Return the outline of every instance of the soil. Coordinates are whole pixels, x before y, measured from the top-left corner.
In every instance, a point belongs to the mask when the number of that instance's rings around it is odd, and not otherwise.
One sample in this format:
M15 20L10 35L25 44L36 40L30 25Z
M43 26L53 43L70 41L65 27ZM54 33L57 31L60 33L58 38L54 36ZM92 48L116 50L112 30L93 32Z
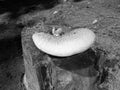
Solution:
M4 39L0 41L0 90L25 90L24 86L22 82L23 77L24 73L24 66L23 59L22 55L21 42L20 36L16 36L18 37L8 39Z

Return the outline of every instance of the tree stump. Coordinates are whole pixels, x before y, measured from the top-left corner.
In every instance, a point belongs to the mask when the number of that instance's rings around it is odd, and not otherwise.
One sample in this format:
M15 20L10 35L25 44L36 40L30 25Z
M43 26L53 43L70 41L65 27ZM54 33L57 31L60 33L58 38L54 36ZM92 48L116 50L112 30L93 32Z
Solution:
M91 49L87 50L86 52L68 57L64 57L62 58L48 55L39 50L34 44L32 40L32 35L33 33L42 31L41 26L37 30L35 27L29 28L25 28L22 32L22 44L24 61L25 69L25 78L24 83L26 87L27 90L94 90L95 88L93 84L94 84L96 77L98 73L97 72L94 68L94 64L97 57L96 58L95 52Z

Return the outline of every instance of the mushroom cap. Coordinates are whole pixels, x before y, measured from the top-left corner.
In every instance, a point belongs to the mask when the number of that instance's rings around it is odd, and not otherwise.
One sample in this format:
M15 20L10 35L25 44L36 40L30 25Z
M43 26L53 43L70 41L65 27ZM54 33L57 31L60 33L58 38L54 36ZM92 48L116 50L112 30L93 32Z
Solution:
M35 44L37 48L46 53L54 56L64 57L73 55L79 53L86 51L87 49L91 47L91 46L94 42L95 40L95 36L94 32L86 28L81 28L68 32L70 33L65 33L65 34L61 36L57 36L51 35L47 33L42 32L33 34L32 38L34 43Z

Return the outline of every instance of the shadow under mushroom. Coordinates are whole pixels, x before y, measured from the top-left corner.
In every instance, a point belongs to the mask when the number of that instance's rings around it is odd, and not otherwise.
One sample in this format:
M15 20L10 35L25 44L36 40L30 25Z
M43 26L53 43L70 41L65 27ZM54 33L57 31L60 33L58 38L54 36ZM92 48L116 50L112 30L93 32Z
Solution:
M74 55L67 57L60 57L50 56L52 59L55 65L63 69L71 72L76 73L83 76L90 76L88 77L96 76L98 72L97 71L94 67L94 66L96 63L98 59L98 56L96 56L94 51L92 49L88 49L88 50L82 53Z

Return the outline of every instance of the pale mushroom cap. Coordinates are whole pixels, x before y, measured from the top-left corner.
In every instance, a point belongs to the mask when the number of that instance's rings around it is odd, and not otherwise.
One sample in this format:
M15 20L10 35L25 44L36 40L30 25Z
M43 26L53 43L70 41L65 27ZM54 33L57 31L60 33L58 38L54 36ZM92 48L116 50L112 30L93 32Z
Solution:
M46 53L51 55L58 56L62 57L69 56L79 53L86 51L87 49L91 47L91 46L94 42L95 40L95 36L94 32L86 28L78 28L80 29L76 29L68 33L63 34L65 35L59 36L55 36L42 32L33 34L32 38L37 48Z

